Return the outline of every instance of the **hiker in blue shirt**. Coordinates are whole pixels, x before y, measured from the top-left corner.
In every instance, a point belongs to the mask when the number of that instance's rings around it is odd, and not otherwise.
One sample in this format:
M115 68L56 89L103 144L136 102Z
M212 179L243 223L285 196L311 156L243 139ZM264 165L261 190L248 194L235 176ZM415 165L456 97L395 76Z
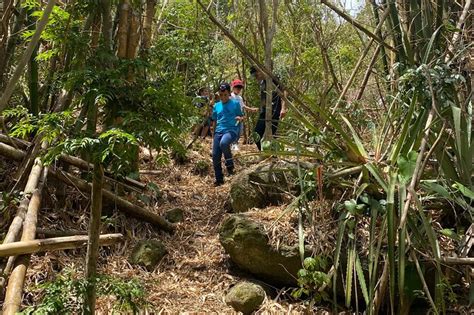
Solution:
M234 171L234 165L230 146L238 139L240 128L240 124L243 119L243 113L239 102L230 98L231 90L229 83L222 83L219 88L219 93L220 101L215 104L213 108L212 119L216 124L214 131L214 135L212 153L212 157L216 180L214 184L215 186L219 186L224 183L221 160L223 153L225 160L225 164L228 174L232 175Z

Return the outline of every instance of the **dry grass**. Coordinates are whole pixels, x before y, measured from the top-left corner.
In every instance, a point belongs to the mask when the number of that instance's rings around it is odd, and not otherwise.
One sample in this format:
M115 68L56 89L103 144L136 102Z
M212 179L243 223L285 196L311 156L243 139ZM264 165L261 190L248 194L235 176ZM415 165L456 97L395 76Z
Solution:
M152 210L163 215L167 210L178 207L184 210L186 220L179 224L176 232L172 235L161 232L150 225L125 216L115 211L110 213L102 232L122 232L126 238L125 243L109 248L101 248L100 253L99 272L125 279L139 279L146 291L148 307L145 312L154 313L233 313L233 309L225 304L224 298L229 288L239 281L250 276L233 269L218 239L218 228L225 215L224 204L228 197L229 181L223 186L216 188L212 186L214 180L211 160L209 154L210 142L199 144L197 151L191 154L192 161L184 165L171 164L161 169L153 175L142 175L141 181L156 183L160 189L163 196L156 203ZM85 249L80 249L34 255L28 272L24 300L25 305L35 305L41 300L42 294L37 285L53 280L58 273L65 269L74 270L81 276L84 267ZM38 227L59 230L87 230L88 220L87 210L88 202L81 194L68 188L65 206L59 210L55 195L56 189L50 186L47 195L46 202L40 217ZM165 244L169 252L154 271L150 272L141 267L130 265L127 260L133 246L141 239L159 239ZM288 300L290 291L280 290L268 295L259 313L300 313L306 311L306 307L301 303ZM98 313L107 314L112 312L114 297L102 297L97 300ZM193 174L193 165L199 160L207 160L211 165L211 174L201 176ZM271 208L267 212L258 212L269 223L284 206ZM237 171L256 160L255 156L248 156L236 163ZM286 225L291 230L295 220L281 220L273 226L274 236L279 227ZM250 146L241 146L242 153L254 149ZM294 231L285 241L293 242ZM147 168L150 164L143 164L141 168Z

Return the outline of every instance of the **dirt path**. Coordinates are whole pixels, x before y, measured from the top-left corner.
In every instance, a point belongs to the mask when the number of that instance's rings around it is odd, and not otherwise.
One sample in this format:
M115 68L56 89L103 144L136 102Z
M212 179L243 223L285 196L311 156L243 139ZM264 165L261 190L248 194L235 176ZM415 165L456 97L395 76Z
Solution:
M108 221L107 231L120 232L126 235L126 242L113 248L101 250L100 272L124 279L137 278L144 285L147 296L148 312L153 314L162 312L167 313L189 312L216 313L233 313L232 309L225 304L224 297L229 288L247 275L233 270L218 240L218 231L220 223L226 214L224 204L228 197L229 181L221 187L213 187L212 165L209 158L209 143L200 144L199 154L195 152L190 162L183 165L170 165L160 169L158 174L141 176L144 182L154 182L160 189L162 197L157 201L155 211L162 214L173 208L182 208L185 218L173 235L160 232L146 224L115 213ZM44 282L52 280L62 270L74 270L82 274L85 249L65 252L48 253L42 256L33 256L31 268L29 269L27 286L31 289ZM145 239L158 239L164 242L169 252L154 271L149 272L139 266L131 266L127 260L132 248L138 241ZM84 210L79 212L61 211L44 209L39 225L55 229L81 228L86 230L87 220ZM289 304L282 300L283 290L275 297L268 297L259 312L302 312L305 308L300 304ZM70 192L67 205L72 207L85 209L87 204L77 192ZM100 297L97 306L104 315L112 310L113 299L109 297ZM193 168L199 160L206 160L210 167L209 172L204 176L193 173ZM29 294L27 304L36 304L41 295ZM237 163L237 173L245 166ZM251 147L241 149L252 150ZM54 204L54 199L49 202Z

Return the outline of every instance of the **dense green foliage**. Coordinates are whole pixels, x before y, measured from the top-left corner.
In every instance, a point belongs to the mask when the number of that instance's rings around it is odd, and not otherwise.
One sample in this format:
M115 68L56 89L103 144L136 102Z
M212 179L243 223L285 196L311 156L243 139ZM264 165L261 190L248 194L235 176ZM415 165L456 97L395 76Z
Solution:
M281 1L277 10L277 31L273 40L272 69L267 69L282 80L284 90L292 92L286 101L290 108L289 116L280 122L279 136L264 144L264 154L299 160L308 159L319 165L324 174L315 179L315 171L301 173L299 168L301 195L289 207L299 211L300 250L304 255L304 221L314 216L306 200L325 197L322 188L336 187L344 190L341 206L332 209L333 218L339 220L337 242L333 254L333 273L327 273L325 262L317 257L304 260L295 297L310 296L315 301L332 300L334 311L340 308L358 311L366 308L369 315L379 312L407 314L416 297L424 300L435 313L446 313L456 294L462 295L466 288L457 289L445 271L442 256L454 254L445 250L440 242L444 236L452 238L455 245L474 219L472 65L469 66L469 50L473 50L467 34L472 31L472 24L462 22L462 8L452 1L369 1L356 17L361 26L315 0ZM138 145L157 151L155 162L166 160L171 153L185 161L185 144L193 124L199 121L201 113L191 103L199 88L208 87L214 93L218 83L240 78L246 82L245 96L250 106L260 106L259 84L247 76L252 54L261 63L264 61L265 29L260 15L259 1L206 1L208 14L195 1L172 1L158 4L148 1L66 1L55 8L42 35L35 61L39 67L38 83L33 71L25 72L10 102L10 109L1 113L12 136L28 139L41 134L51 145L46 157L50 161L61 153L78 153L93 162L125 175L137 170ZM147 48L144 18L135 30L133 16L145 16L146 8L153 3L153 22ZM18 10L24 10L30 20L41 17L40 1L26 0ZM241 52L207 16L212 15L249 51ZM35 30L25 27L20 42L26 45ZM12 53L9 69L1 69L1 76L10 76L11 67L20 57ZM380 297L380 285L388 283L387 295ZM332 281L332 290L317 291ZM368 244L362 244L360 234L368 235ZM426 278L435 278L432 287L426 285ZM122 16L123 4L129 4L127 14ZM381 301L387 301L381 312Z

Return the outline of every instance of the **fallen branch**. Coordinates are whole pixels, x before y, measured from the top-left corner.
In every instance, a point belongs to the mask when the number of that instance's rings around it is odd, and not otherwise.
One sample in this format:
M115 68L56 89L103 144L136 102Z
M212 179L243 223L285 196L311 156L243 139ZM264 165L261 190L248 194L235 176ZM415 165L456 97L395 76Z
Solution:
M441 263L449 265L474 265L474 258L470 257L461 258L453 257L441 257L440 260Z
M0 153L5 151L6 156L14 159L18 159L18 156L14 157L12 155L20 154L17 152L8 152L10 149L6 147L1 148L3 144L14 145L18 146L19 149L24 150L30 147L33 143L15 138L11 138L1 133L0 134ZM80 169L88 171L93 169L93 165L85 160L70 155L64 154L60 154L59 160L74 166ZM111 181L116 182L120 184L125 186L130 185L130 189L137 188L141 190L145 189L146 185L138 181L128 177L123 178L124 183L119 180L114 179L112 174L106 171L105 174L107 175L105 179ZM20 158L23 158L27 154L23 152L24 155Z
M168 232L174 231L175 227L174 225L170 223L162 217L143 208L133 204L126 200L117 196L109 190L103 189L102 192L104 198L118 207L122 211L131 216L151 223ZM65 172L59 171L50 171L51 175L68 185L75 187L83 192L90 194L91 192L91 185L85 181Z
M0 245L0 257L5 257L7 256L31 254L41 252L58 250L73 249L86 246L88 241L88 235L78 235L80 236L75 236L52 238L37 240L23 241ZM101 235L99 239L99 246L108 246L117 243L123 239L123 235L119 233L114 234L109 234Z
M170 223L162 217L143 208L133 204L126 200L115 195L115 194L108 190L103 189L103 197L117 206L119 209L133 217L149 222L168 232L173 232L175 228L175 225ZM91 185L85 181L65 172L50 170L49 174L65 183L67 185L75 187L81 191L90 194L91 190ZM17 150L10 146L4 144L0 144L0 155L7 155L8 153L13 160L15 156L17 161L26 155L22 150Z
M38 238L38 235L43 235L43 238L65 237L67 236L86 235L87 235L87 231L75 230L59 231L61 230L52 230L48 229L38 228L36 232Z

